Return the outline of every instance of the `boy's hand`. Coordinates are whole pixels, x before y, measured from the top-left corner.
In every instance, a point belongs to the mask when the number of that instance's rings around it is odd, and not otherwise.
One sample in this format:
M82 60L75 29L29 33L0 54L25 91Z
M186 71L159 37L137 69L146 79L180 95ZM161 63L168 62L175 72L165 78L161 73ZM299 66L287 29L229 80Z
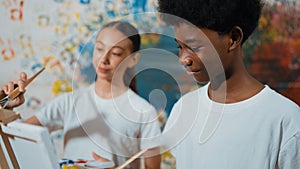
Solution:
M19 91L22 93L13 100L7 104L6 109L13 109L13 108L18 106L24 103L25 101L24 94L26 90L25 89L25 83L27 79L27 74L23 72L21 73L20 74L20 79L16 81L12 82L12 81L8 83L1 88L2 91L7 95L13 91L16 87L19 87Z

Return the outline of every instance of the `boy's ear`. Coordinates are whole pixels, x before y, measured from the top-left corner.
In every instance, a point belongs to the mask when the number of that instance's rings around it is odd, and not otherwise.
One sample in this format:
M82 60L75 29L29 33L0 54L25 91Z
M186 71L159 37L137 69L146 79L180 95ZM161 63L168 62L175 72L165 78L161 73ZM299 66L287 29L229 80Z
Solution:
M135 52L135 53L128 57L131 57L129 63L128 64L128 68L131 68L135 66L139 60L140 56L140 53L139 52Z
M237 26L234 26L231 30L229 34L230 38L230 43L228 51L231 52L229 51L235 50L235 49L240 47L242 43L243 39L243 32L241 28Z

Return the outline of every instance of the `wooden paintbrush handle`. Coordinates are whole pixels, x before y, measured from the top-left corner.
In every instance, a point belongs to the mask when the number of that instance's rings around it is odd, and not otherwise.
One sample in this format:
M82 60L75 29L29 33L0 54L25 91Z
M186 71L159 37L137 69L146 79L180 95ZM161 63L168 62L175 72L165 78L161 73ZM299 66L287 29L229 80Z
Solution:
M25 83L25 87L33 80L43 71L45 70L45 67L43 67L31 77L28 79L27 80Z
M35 79L44 69L45 71L45 67L44 67L37 72L31 77L28 79L27 80L25 83L25 88L30 82L31 84L31 81ZM10 99L14 99L15 98L20 94L19 87L16 88L8 95Z
M146 149L142 150L136 154L126 161L120 166L115 169L123 169L124 168L136 159L147 151L149 149Z

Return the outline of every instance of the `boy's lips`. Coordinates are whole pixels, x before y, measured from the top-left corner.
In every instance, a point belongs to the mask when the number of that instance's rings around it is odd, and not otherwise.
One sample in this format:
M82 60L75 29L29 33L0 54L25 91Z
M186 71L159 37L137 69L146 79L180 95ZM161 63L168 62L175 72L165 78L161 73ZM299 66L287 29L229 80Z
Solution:
M186 71L188 75L193 75L200 72L202 70L200 69L196 69L194 70L186 68Z
M200 72L200 70L198 71L186 71L188 75L194 75Z

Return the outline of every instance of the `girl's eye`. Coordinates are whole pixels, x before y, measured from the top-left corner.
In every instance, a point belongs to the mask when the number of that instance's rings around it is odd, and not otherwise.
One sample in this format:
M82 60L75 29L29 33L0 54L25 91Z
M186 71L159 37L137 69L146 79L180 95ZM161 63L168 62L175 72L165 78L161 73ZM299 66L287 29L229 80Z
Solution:
M177 46L178 49L182 49L182 46L178 45Z
M100 48L96 48L97 51L102 51L104 49Z
M117 56L121 56L123 54L120 53L112 52L112 55Z

